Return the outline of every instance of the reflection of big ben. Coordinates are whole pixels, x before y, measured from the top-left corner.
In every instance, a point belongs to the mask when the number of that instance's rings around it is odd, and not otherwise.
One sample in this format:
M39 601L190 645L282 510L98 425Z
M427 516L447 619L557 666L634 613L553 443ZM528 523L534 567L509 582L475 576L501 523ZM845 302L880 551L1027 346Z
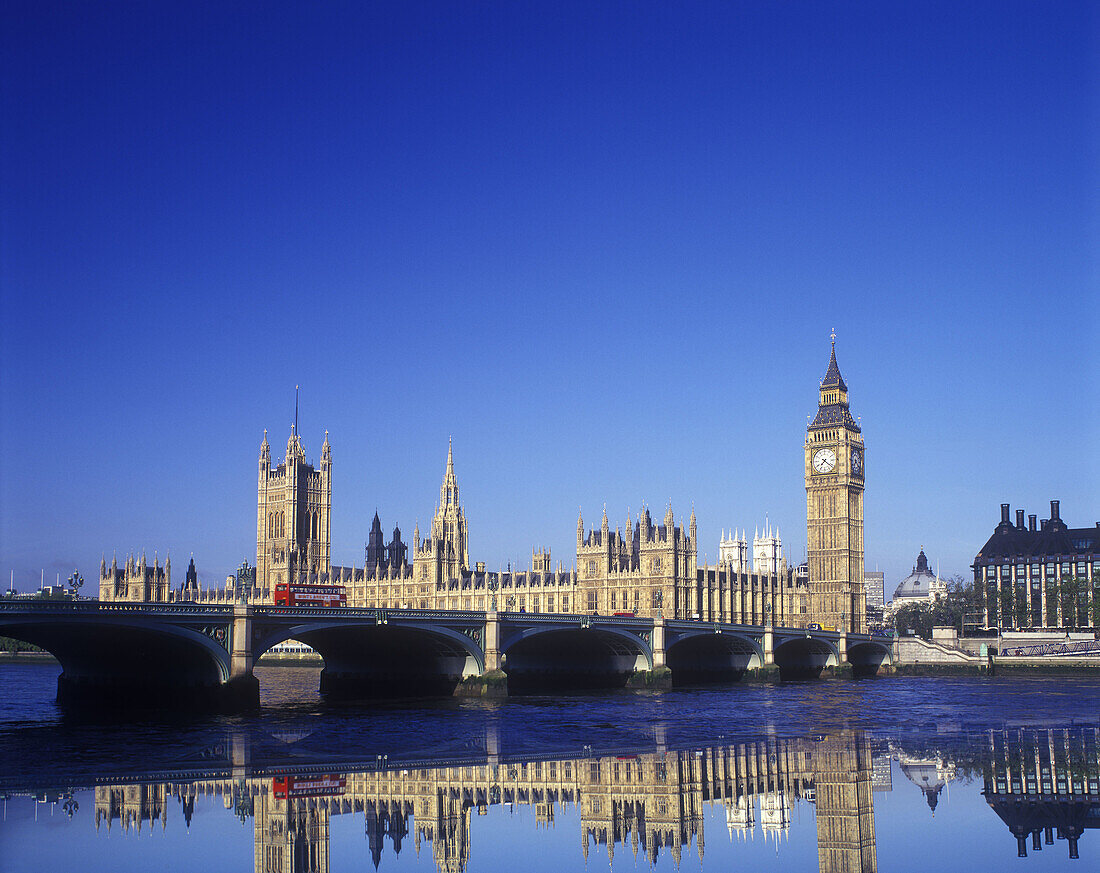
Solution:
M805 483L807 495L807 546L810 587L810 618L825 626L858 633L866 633L863 528L864 446L860 428L853 419L849 409L847 388L836 363L834 334L833 347L827 372L821 384L818 414L808 427L805 445Z
M872 789L872 758L869 742L865 735L845 733L818 741L813 754L813 766L815 777L815 799L818 839L819 873L877 873L877 862Z

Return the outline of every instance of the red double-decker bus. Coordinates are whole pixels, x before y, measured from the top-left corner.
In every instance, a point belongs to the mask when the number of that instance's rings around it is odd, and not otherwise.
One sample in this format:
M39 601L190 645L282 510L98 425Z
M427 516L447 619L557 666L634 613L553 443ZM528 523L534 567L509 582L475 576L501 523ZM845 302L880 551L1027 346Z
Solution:
M346 777L335 775L324 775L322 776L298 777L290 776L273 778L272 787L273 797L280 799L311 797L334 796L344 795L346 788Z
M345 586L339 585L310 584L300 583L277 583L275 587L274 600L275 606L316 606L329 607L346 606L347 602Z

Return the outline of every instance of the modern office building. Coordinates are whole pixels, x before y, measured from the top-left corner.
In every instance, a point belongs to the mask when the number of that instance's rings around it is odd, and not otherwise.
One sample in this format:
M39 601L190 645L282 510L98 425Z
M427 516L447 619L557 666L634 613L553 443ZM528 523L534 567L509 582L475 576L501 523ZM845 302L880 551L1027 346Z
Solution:
M1025 510L1017 509L1013 523L1009 504L1001 504L1001 519L990 538L978 553L972 566L975 585L983 594L986 626L1004 629L1098 627L1100 614L1100 521L1092 527L1070 528L1060 517L1059 500L1051 500L1050 517L1038 523L1036 514L1029 515L1025 526Z

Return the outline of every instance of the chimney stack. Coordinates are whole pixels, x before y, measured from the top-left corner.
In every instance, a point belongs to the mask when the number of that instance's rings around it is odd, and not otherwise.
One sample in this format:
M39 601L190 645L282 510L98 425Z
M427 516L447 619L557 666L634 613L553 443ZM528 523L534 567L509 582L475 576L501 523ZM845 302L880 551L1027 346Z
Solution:
M1060 521L1059 510L1059 500L1050 500L1051 518L1051 522Z
M1010 504L1006 503L1001 505L1001 524L1009 524L1010 510ZM1054 510L1055 502L1052 500L1052 513Z
M1037 515L1033 514L1028 515L1029 523L1028 531L1034 532L1036 531L1037 519ZM1097 525L1100 526L1100 524Z
M1022 509L1016 509L1016 526L1018 530L1024 530L1024 521L1025 511Z

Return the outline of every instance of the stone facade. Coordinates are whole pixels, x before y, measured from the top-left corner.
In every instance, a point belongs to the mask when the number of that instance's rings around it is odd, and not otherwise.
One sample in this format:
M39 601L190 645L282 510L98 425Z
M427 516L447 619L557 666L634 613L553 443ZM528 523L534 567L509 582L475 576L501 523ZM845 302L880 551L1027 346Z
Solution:
M314 580L328 575L331 567L330 528L332 454L326 430L319 469L308 463L295 426L291 430L284 461L272 469L270 451L265 429L259 457L256 566L257 587L273 590L275 584L305 578Z
M647 616L661 614L671 617L690 617L695 608L696 554L696 520L693 510L687 531L675 523L671 503L660 526L653 524L648 508L644 507L633 527L628 513L625 534L618 528L611 531L605 509L600 528L585 532L583 518L579 513L577 524L577 573L583 594L582 602L575 605L578 612L609 614L628 612Z
M864 445L861 429L850 413L847 387L836 363L835 337L826 375L820 386L819 408L816 416L808 427L804 450L807 503L807 544L811 597L810 612L816 622L843 631L867 633L864 564L863 521L863 497L865 477Z
M101 559L99 586L99 600L106 601L149 602L163 602L170 599L171 585L171 558L166 556L166 563L162 568L155 554L153 565L148 565L144 551L139 561L131 554L120 569L115 556L108 568L105 558Z

